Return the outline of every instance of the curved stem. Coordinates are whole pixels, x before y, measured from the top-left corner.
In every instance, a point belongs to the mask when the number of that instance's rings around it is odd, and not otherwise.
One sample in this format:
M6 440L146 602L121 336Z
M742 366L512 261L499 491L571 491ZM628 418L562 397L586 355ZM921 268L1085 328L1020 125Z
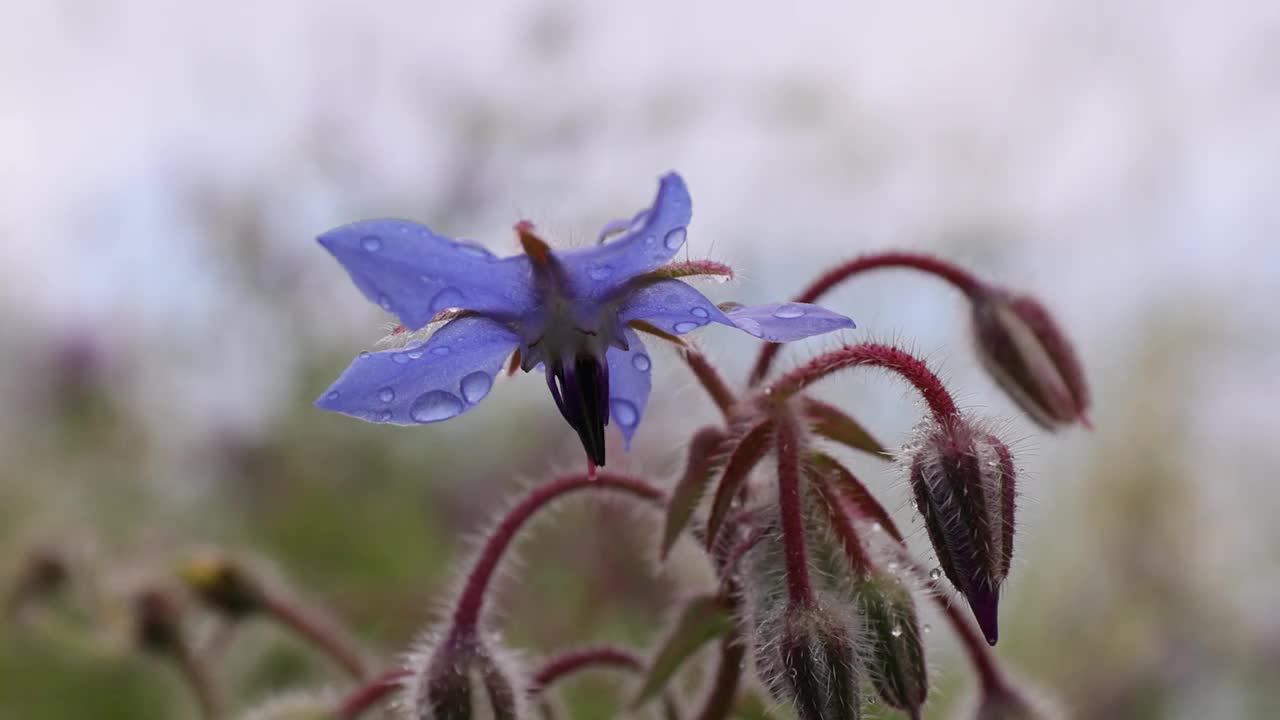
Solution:
M896 373L915 387L922 395L938 423L945 423L959 414L957 406L940 379L920 360L900 349L879 343L862 343L855 345L848 345L817 357L791 371L765 389L765 393L774 402L779 403L833 373L850 367L861 366L879 367Z
M786 577L790 602L799 607L812 607L815 602L812 586L810 581L805 533L802 491L800 438L798 424L788 409L782 407L775 417L776 439L775 443L778 459L778 502L785 560Z
M366 676L365 664L360 652L336 627L321 620L309 612L276 594L268 592L262 596L262 606L266 613L282 624L292 629L331 658L355 679L360 680Z
M888 251L861 256L836 267L822 275L802 293L796 296L795 301L811 303L816 301L827 292L844 281L863 272L883 268L897 267L914 269L941 278L971 298L983 291L986 285L971 273L956 265L933 256L919 253ZM759 385L767 374L780 345L771 343L763 347L750 376L749 386Z
M730 419L733 406L735 405L736 399L733 393L715 368L702 353L692 347L686 346L682 354L694 375L706 391L726 419Z
M567 676L586 669L596 667L610 667L639 672L645 667L643 661L634 653L618 648L607 646L582 648L565 652L545 662L533 676L530 692L535 694L542 692L559 680Z
M394 668L384 672L365 684L355 689L344 699L336 713L338 720L353 720L369 709L381 702L389 695L401 687L404 680L410 676L410 671L403 668Z
M474 636L484 605L485 595L498 565L517 533L534 514L551 502L567 494L590 488L606 489L620 492L654 504L661 509L663 492L639 479L615 473L601 472L594 477L584 474L562 476L533 490L508 512L489 537L467 579L455 606L451 633L456 637Z

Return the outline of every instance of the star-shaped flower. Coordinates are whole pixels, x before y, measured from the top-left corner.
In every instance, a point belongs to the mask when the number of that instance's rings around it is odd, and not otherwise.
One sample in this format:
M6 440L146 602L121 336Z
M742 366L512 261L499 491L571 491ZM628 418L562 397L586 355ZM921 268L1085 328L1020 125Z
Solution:
M723 310L663 266L684 246L692 209L689 192L678 173L662 177L654 204L630 220L607 224L597 246L553 252L526 221L516 227L526 254L501 259L479 247L440 236L421 224L395 219L366 220L339 227L318 238L345 268L362 293L416 332L437 317L448 321L424 342L399 349L361 354L316 402L319 407L374 422L407 425L445 421L472 409L487 396L506 359L514 353L525 372L541 366L560 412L578 434L591 461L605 465L604 427L614 421L628 446L640 424L651 388L651 360L633 327L645 326L678 336L713 322L737 328L766 341L785 342L855 326L849 318L806 303L777 303Z

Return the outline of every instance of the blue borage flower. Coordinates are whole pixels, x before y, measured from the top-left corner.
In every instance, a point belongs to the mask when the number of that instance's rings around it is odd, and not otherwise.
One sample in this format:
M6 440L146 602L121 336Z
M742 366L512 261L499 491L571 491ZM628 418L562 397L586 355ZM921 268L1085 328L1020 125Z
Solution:
M644 324L678 336L713 322L737 328L770 342L785 342L855 326L849 318L810 304L778 303L722 310L693 288L661 269L685 243L693 206L685 183L677 173L662 177L654 204L630 220L607 224L597 246L553 252L526 221L516 226L525 254L501 259L479 247L446 238L419 224L394 218L360 221L331 230L317 239L337 258L366 297L397 316L407 329L417 331L437 317L448 321L424 342L401 349L361 354L317 401L317 406L374 422L407 425L444 421L469 411L487 396L504 363L514 352L524 372L541 366L561 414L577 432L591 461L605 465L604 427L613 419L628 446L643 417L651 386L651 361L633 327Z

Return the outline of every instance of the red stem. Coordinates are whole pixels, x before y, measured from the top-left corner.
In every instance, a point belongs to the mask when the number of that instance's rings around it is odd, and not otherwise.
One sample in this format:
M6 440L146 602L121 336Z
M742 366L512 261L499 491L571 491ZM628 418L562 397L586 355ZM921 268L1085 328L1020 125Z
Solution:
M971 298L983 291L985 284L969 272L953 264L930 255L917 253L888 251L861 256L836 267L821 276L803 292L795 298L796 302L812 303L836 286L859 273L880 268L903 267L918 270L938 277L949 283ZM767 374L781 345L770 343L763 347L750 376L749 386L759 385Z
M735 396L716 370L702 353L690 347L686 347L683 352L684 357L691 370L728 421L730 417L732 409L736 402Z
M702 709L697 716L697 720L725 720L732 712L741 678L745 657L745 649L735 629L721 640L721 655L711 690L704 703Z
M813 606L815 601L809 575L803 507L799 431L797 422L788 409L783 408L776 415L775 421L778 462L778 486L780 522L782 530L787 584L791 603L798 607L808 608Z
M342 720L353 720L369 709L381 702L389 695L401 687L404 680L411 675L409 670L402 668L393 668L382 673L374 679L359 687L346 697L337 711L337 719Z
M265 593L262 599L263 607L268 614L284 625L292 629L331 658L347 671L354 678L358 680L365 678L366 669L360 652L332 626L320 620L289 601L272 593Z
M619 648L605 646L603 647L585 648L568 651L547 661L535 674L532 681L531 693L540 693L565 676L593 667L611 667L640 672L644 667L643 661L633 653Z
M487 540L475 565L469 574L454 609L452 633L454 637L474 637L484 605L485 596L491 580L498 565L517 533L534 514L548 504L564 495L580 490L591 488L615 490L652 503L661 508L664 493L640 479L615 473L600 472L593 478L585 474L562 476L532 490L514 507L505 516Z
M855 366L872 366L889 370L899 375L915 387L922 395L938 423L945 423L959 414L957 406L940 379L920 360L900 349L879 343L863 343L855 345L848 345L818 357L784 375L764 391L775 402L780 402L835 372Z

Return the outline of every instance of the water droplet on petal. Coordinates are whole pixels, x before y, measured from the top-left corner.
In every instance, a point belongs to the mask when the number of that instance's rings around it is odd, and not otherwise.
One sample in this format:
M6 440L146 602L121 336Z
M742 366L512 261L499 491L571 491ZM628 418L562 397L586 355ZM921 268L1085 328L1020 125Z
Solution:
M700 318L704 318L704 319L709 317L709 312L705 308L701 307L693 307L690 312L693 316Z
M396 353L391 356L393 362L400 365L405 365L412 361L405 353Z
M633 367L637 370L643 372L648 372L651 367L651 362L649 357L642 353L633 356L632 361Z
M393 389L389 387L383 387L378 392L378 396L381 401L385 403L391 403L395 398L395 393Z
M684 244L687 233L685 227L681 227L668 232L664 240L664 245L669 250L676 250Z
M898 638L902 636L904 631L901 626L896 625L891 629L891 634L894 638Z
M675 324L673 327L674 332L679 333L687 333L702 326L698 322L684 321Z
M372 252L376 252L382 249L383 244L382 239L375 235L369 235L363 237L360 242L361 246L365 251Z
M423 355L423 351L419 348L414 348L416 349L408 350L405 354L409 359L414 360L420 359Z
M386 295L384 294L379 296L378 301L381 308L387 311L391 311L391 299Z
M447 392L439 390L434 390L423 394L414 401L410 408L410 417L415 421L421 423L427 423L445 420L456 416L462 412L463 408L462 400Z
M431 349L432 354L441 357L449 355L451 351L448 346L438 346Z
M610 277L613 272L613 268L608 265L596 265L598 266L593 266L588 269L588 276L592 279L598 281L604 280Z
M358 354L359 359L366 359L370 357L371 353L368 351L362 351Z
M330 391L326 396L326 401L335 401L339 399L340 395L339 391Z
M754 320L747 318L735 318L734 321L737 327L757 338L762 337L763 333L761 326Z
M939 580L942 575L942 571L938 566L929 571L929 576L931 580Z
M479 403L489 392L492 386L492 378L483 371L476 371L465 376L461 381L460 388L463 396L469 404Z
M612 401L610 405L612 419L616 421L619 425L627 428L634 427L638 421L639 415L635 405L630 401L622 399L617 399Z
M458 289L451 287L446 287L437 293L432 300L431 309L434 313L447 309L460 306L464 299L462 294Z
M801 317L805 314L805 309L800 305L793 303L786 303L777 308L773 313L776 318L789 319Z
M378 419L379 422L389 422L392 418L393 415L391 411L387 410L389 411L384 411L379 414Z

